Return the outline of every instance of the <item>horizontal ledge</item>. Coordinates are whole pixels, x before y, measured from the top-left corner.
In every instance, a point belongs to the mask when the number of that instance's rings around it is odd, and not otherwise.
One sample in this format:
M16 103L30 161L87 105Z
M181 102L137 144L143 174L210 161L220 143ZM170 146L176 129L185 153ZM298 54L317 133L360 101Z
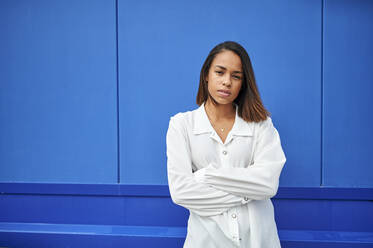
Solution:
M74 195L97 196L116 196L139 197L170 197L168 185L144 185L122 184L80 184L58 183L34 183L2 182L0 185L0 195L18 194L27 195ZM373 188L348 188L326 187L279 187L277 195L273 198L278 199L311 199L340 200L373 200Z
M10 233L43 233L47 234L51 233L56 234L58 233L63 234L96 235L128 236L150 237L183 238L186 234L186 228L182 227L153 226L134 226L112 225L94 225L72 224L61 224L39 223L24 223L4 222L0 222L0 234L5 232Z
M70 224L55 224L33 223L20 223L0 222L0 236L9 233L34 233L40 235L54 234L75 235L88 235L125 237L170 238L177 238L184 239L186 235L186 227L158 226L130 226L108 225L92 225ZM330 243L349 244L373 244L373 232L351 232L329 231L294 230L293 230L279 230L279 236L282 243L295 243L299 244L304 243L321 243L326 244Z
M346 243L362 243L373 244L373 232L358 232L336 231L325 231L303 230L279 230L279 234L281 241L286 242L319 242L326 243L331 242L335 243L336 242L341 243L345 242Z

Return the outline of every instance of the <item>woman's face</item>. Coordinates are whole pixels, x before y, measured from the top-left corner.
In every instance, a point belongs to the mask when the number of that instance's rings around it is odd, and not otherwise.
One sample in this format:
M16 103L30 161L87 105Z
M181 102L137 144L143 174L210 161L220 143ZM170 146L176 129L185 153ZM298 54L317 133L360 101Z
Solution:
M238 95L241 88L243 77L242 67L241 60L239 56L233 52L229 50L224 50L216 55L212 62L206 79L208 86L208 90L213 99L220 104L229 104L233 102Z

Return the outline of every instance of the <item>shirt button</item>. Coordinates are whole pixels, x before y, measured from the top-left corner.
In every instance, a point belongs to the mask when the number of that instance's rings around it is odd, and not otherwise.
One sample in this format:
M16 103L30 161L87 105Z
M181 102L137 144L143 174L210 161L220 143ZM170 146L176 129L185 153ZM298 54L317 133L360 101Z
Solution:
M225 150L221 152L225 155L227 154L227 151L226 152Z
M233 213L231 216L233 217L231 218L236 218L237 217L236 214Z

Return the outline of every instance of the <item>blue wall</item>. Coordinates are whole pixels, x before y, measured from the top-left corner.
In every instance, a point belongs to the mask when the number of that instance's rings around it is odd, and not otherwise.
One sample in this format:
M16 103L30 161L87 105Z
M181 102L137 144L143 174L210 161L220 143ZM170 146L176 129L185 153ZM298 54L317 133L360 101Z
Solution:
M372 141L373 69L373 1L333 0L232 1L226 2L220 1L165 1L81 0L77 1L37 0L1 0L0 6L0 246L8 243L15 223L31 223L177 227L186 225L187 211L171 203L167 189L165 137L170 116L176 113L194 109L200 69L208 53L216 44L226 40L236 40L244 46L251 57L260 92L280 134L287 161L281 176L279 193L275 200L276 216L285 247L292 247L300 236L299 230L338 232L339 237L352 237L339 232L366 232L365 240L373 240L373 177L370 154L373 149ZM148 212L140 219L129 214L144 205L149 206ZM346 219L340 217L354 209L359 211ZM184 234L175 228L179 245ZM18 226L26 230L35 226ZM289 235L285 230L295 231Z
M281 185L292 186L319 186L321 166L320 150L321 138L321 27L321 1L271 1L266 4L261 1L232 1L228 4L224 2L208 1L198 4L192 4L188 1L181 3L173 1L148 1L130 5L119 1L119 40L119 78L121 183L167 184L165 169L166 162L165 151L165 136L170 116L178 112L196 108L195 100L199 81L199 72L208 53L216 44L225 40L235 40L243 44L251 56L259 87L265 104L271 112L280 132L289 161L282 176ZM294 128L301 132L293 132Z
M373 115L373 45L373 1L339 1L335 0L325 2L324 36L323 79L323 89L324 93L323 102L323 185L343 187L373 187L373 168L371 164L373 131L372 127Z
M7 0L0 2L0 30L1 34L0 45L0 94L1 104L0 117L1 121L0 132L0 181L100 183L117 183L117 115L116 32L115 1L49 1Z

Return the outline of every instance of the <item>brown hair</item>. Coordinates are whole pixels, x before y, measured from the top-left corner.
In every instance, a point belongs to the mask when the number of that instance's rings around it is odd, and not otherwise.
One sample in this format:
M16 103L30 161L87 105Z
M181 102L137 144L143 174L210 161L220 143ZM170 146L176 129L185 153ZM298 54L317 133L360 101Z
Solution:
M215 46L208 55L202 67L200 74L200 81L196 101L199 106L209 98L211 99L213 104L216 105L217 103L211 96L208 91L208 86L206 80L212 62L216 55L223 51L230 50L239 56L241 60L243 72L243 79L240 91L234 102L238 105L238 113L241 118L248 122L259 122L267 119L270 114L263 105L257 86L250 58L245 49L238 43L231 41L226 41Z

